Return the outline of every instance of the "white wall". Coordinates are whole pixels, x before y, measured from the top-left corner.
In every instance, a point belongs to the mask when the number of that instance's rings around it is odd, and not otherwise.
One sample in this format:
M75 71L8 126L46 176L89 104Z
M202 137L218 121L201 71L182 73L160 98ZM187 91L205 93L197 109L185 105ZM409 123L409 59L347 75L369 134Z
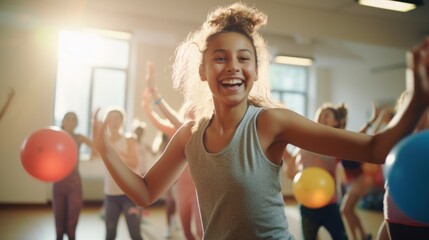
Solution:
M349 109L348 125L346 129L358 131L363 124L369 119L371 112L371 102L373 101L379 105L390 103L394 106L397 98L405 88L405 51L400 49L396 49L378 46L379 47L359 44L346 44L359 57L358 60L338 59L336 64L332 66L331 74L331 92L330 97L331 101L338 103L345 102Z
M54 10L41 12L32 12L27 8L25 11L10 11L10 20L0 23L0 105L5 100L9 87L13 87L16 93L9 110L0 122L0 203L44 203L50 198L51 184L41 182L28 175L21 166L19 153L22 142L28 134L36 130L53 124L54 93L56 73L56 53L55 44L57 31L68 24L68 15ZM317 107L325 101L346 102L350 108L349 129L356 130L367 119L371 100L395 99L404 88L403 69L375 73L370 70L388 63L395 63L403 61L404 50L335 41L324 40L304 42L265 33L273 54L280 53L311 56L317 60L312 70L311 78L310 113L314 112ZM166 99L177 109L182 101L180 94L172 90L170 78L170 59L178 43L184 39L188 32L195 29L198 25L184 21L170 21L128 14L104 14L94 12L85 14L86 26L122 31L128 31L134 34L132 64L130 75L135 87L130 87L130 100L133 104L129 111L135 118L146 119L139 106L140 91L145 73L145 62L150 59L154 61L161 91ZM84 182L84 196L86 200L102 199L102 163L96 162L81 162L80 167ZM152 137L156 130L148 129L148 134Z

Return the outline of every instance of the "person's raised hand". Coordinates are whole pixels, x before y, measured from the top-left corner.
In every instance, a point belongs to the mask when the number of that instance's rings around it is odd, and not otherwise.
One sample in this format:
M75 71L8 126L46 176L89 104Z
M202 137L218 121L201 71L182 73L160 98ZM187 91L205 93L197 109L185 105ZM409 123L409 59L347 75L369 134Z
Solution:
M92 133L92 137L95 148L99 154L104 153L105 149L105 145L104 141L106 128L106 123L99 120L98 121L98 116L101 108L97 108L94 113L92 117L92 122L93 128Z
M418 103L424 104L423 108L429 106L429 37L426 37L424 41L418 46L411 51L411 55L412 57L408 59L408 64L413 71L413 75L414 77L412 82L413 84L411 87L414 97L416 97Z
M149 106L152 100L151 101L152 97L152 94L150 90L146 88L146 90L145 88L142 94L141 102L141 106L144 108Z
M374 101L373 103L372 101L372 111L371 116L369 120L370 124L371 123L375 122L378 117L380 116L381 110Z
M147 61L146 68L146 76L144 82L146 87L152 90L152 89L156 88L154 73L154 65L152 61Z

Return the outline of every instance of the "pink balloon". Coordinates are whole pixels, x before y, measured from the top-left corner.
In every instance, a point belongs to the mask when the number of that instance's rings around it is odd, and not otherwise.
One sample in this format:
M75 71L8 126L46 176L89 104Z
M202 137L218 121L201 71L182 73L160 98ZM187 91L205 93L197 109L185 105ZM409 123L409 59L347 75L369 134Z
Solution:
M40 180L48 182L52 182L60 180L67 176L75 167L78 159L78 150L75 142L71 135L57 127L50 127L48 128L41 129L33 133L26 138L21 146L21 162L26 171L32 176Z

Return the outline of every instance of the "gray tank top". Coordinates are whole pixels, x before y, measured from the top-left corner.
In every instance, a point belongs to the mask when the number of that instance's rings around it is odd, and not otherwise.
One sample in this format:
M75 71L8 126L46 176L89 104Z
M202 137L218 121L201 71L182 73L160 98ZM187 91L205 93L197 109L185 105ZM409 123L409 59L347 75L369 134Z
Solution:
M210 153L206 151L203 142L204 133L209 123L208 119L202 120L197 130L190 139L185 150L186 155L197 190L204 231L204 239L288 239L295 239L289 232L280 180L280 166L273 163L266 158L259 143L256 125L257 116L263 109L250 106L240 123L229 144L221 151L217 153Z

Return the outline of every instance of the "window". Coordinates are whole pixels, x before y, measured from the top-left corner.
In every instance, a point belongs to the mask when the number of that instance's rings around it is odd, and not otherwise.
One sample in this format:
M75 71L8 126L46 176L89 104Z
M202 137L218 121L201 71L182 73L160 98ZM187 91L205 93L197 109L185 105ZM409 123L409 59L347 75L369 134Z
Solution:
M304 116L308 115L307 114L307 104L308 98L307 94L308 88L308 67L303 66L299 66L284 64L276 64L272 63L270 67L270 79L272 87L272 93L273 97L281 102L288 108Z
M128 81L128 75L130 44L129 45L130 35L126 33L94 30L90 31L72 31L64 30L59 32L58 62L55 101L55 112L54 120L56 126L60 126L62 118L66 112L73 111L78 115L79 122L76 132L90 136L92 114L98 107L103 108L114 105L122 107L126 110L126 93ZM81 159L88 158L84 156L89 152L86 147L81 147ZM103 112L99 112L102 117Z

